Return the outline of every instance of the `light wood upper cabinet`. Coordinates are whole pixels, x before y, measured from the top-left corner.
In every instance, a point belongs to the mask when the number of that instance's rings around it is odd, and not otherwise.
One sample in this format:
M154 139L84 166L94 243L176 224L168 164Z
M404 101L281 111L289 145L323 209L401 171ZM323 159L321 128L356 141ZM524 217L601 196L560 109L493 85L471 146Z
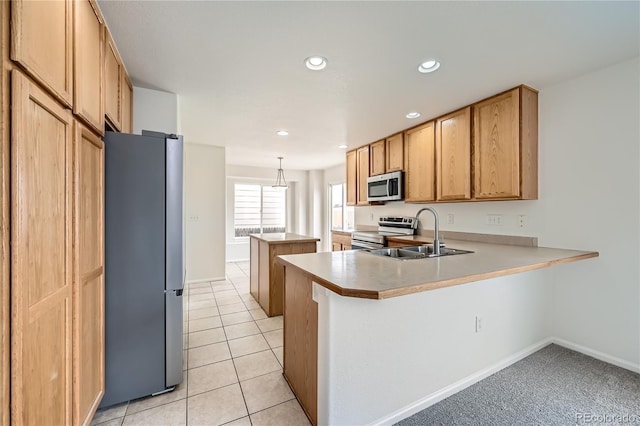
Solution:
M104 32L103 27L104 22L96 3L92 0L75 0L74 5L74 99L73 110L75 114L83 119L92 129L100 134L104 134L104 118L103 75Z
M74 391L74 424L89 425L104 394L104 228L104 152L102 139L76 121L74 144L74 169L75 179L74 198L74 219L75 277L73 287L73 327L74 343L73 347Z
M72 38L72 0L47 1L12 0L11 5L11 59L17 62L40 84L66 106L71 106L73 101Z
M386 170L385 141L385 140L380 140L369 145L370 166L370 170L369 175L372 176L377 175L384 174Z
M471 106L439 118L436 122L436 167L437 173L436 178L437 200L467 200L471 198Z
M357 203L357 166L356 151L354 150L346 153L346 204L350 206L355 206Z
M369 144L370 152L370 176L378 175L394 171L400 171L404 169L404 154L403 133L398 133L386 139Z
M511 198L530 199L537 199L537 92L525 86L520 87L473 105L474 129L473 153L474 157L474 199L507 199Z
M110 124L117 130L121 131L122 105L121 101L123 68L121 59L109 32L105 26L105 59L104 63L105 75L105 114Z
M401 132L386 139L385 143L386 145L386 172L400 171L404 169L404 134Z
M368 189L367 180L369 176L369 146L365 146L356 150L357 164L357 205L368 205L367 197L368 195Z
M72 282L73 278L72 255L72 174L71 161L72 137L72 114L52 97L17 71L12 71L11 146L12 150L11 209L11 410L12 423L21 425L72 424Z
M431 121L420 126L409 130L405 132L404 160L405 170L405 202L423 202L435 200L435 164L434 133L435 123Z
M122 68L122 92L121 96L122 108L121 131L125 133L132 133L133 109L132 100L133 102L133 88L131 83L126 73L124 66Z

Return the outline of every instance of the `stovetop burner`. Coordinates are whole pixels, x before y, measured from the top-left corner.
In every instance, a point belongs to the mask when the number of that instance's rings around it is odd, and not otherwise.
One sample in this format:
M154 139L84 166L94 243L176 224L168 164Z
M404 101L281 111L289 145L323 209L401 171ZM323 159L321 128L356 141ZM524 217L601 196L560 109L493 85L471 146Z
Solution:
M385 245L386 240L386 236L415 235L415 229L414 227L417 222L415 217L392 216L380 217L377 231L356 231L352 233L352 246L356 244L359 241L381 245Z

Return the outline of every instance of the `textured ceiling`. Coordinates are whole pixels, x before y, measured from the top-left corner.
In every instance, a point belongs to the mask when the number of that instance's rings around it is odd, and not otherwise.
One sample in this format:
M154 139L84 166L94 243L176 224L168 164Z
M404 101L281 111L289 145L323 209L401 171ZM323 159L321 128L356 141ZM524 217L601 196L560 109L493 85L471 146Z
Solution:
M98 1L134 84L178 94L181 130L188 142L226 146L228 164L277 167L277 156L284 156L284 169L321 169L344 161L344 151L336 147L342 143L354 148L524 82L539 90L578 75L640 56L640 2L316 2ZM328 58L329 66L322 72L307 71L304 58L317 53ZM435 56L443 65L433 74L418 74L419 63ZM406 112L418 110L423 116L416 120L405 119ZM291 135L282 138L274 133L279 129L287 129Z

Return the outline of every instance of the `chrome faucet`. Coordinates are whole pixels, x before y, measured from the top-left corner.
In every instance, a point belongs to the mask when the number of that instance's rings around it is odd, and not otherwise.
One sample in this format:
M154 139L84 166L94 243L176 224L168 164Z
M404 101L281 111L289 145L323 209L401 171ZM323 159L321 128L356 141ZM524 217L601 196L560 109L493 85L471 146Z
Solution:
M433 251L434 255L440 255L440 250L439 227L439 217L437 213L433 208L429 207L424 207L418 211L415 217L416 220L413 227L417 228L418 224L418 218L421 213L425 211L430 211L434 216L434 230Z

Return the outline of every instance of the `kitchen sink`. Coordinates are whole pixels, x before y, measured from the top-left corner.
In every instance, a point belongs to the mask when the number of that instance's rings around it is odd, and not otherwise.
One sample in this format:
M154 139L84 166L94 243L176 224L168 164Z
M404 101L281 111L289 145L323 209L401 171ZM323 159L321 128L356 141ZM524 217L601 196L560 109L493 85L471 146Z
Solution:
M369 250L368 251L375 255L387 257L399 260L421 259L454 255L472 253L472 251L443 247L440 248L440 254L433 254L433 245L423 245L419 246L411 246L396 248L388 248Z

